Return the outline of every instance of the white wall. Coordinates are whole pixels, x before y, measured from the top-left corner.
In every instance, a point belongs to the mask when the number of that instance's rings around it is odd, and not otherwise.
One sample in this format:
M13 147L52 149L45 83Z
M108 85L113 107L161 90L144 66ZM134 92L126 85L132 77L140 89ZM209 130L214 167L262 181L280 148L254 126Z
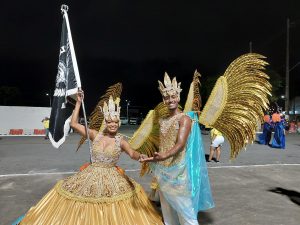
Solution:
M8 134L10 129L24 129L25 133L28 133L33 132L33 129L43 129L42 119L47 116L48 117L50 117L51 109L50 107L32 107L10 106L0 106L0 134Z

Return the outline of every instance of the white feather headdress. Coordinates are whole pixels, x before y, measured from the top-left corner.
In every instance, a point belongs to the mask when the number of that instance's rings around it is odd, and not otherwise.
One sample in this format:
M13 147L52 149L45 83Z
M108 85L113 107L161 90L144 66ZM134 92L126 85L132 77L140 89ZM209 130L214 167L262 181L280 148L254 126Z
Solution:
M119 106L120 102L120 98L116 98L114 101L112 96L110 96L108 102L104 102L104 103L103 107L100 106L101 111L104 115L105 120L114 119L116 119L120 121L120 111L121 107Z

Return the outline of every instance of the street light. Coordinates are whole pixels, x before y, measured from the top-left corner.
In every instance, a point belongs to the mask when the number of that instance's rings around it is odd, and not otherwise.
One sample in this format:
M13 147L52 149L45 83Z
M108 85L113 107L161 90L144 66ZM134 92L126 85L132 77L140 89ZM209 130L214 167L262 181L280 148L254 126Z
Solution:
M127 121L129 124L129 116L128 109L130 104L130 100L125 100L127 104L126 103L127 107L127 112L126 110L127 117Z
M49 96L49 102L51 108L51 94L47 93L46 92L46 96ZM51 93L51 92L50 91L50 93Z

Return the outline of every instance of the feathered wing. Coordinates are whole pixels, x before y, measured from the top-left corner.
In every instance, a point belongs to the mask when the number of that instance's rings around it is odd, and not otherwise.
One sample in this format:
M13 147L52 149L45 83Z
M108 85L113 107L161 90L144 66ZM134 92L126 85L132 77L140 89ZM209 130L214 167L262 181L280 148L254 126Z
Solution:
M110 96L114 97L113 98L113 99L120 98L122 90L122 83L116 83L108 88L103 96L101 96L96 106L92 112L88 120L89 121L89 125L88 125L90 129L98 130L99 131L103 131L104 127L104 118L103 113L100 112L100 108L99 106L103 107L104 103L104 102L108 102ZM84 137L83 136L78 144L77 151L84 142L85 142L86 138Z
M201 77L200 73L196 70L194 73L193 80L190 85L189 93L188 94L184 109L184 113L186 113L189 111L200 111L201 105L202 103L200 93L200 87L199 89L200 84L199 77Z
M153 156L155 151L158 151L159 141L159 119L162 118L167 117L169 114L167 107L162 103L161 103L156 106L154 110L150 110L140 126L139 127L135 132L129 142L132 148L140 153L145 154L149 156ZM143 163L141 173L141 175L148 171L148 165L147 163Z
M247 144L254 141L258 122L262 122L263 118L263 112L269 105L268 97L272 88L268 80L269 78L263 71L268 63L263 60L265 57L261 55L252 53L241 56L231 63L223 75L218 79L200 116L200 122L206 126L213 127L220 131L225 135L229 142L231 147L230 159L236 158L236 157L242 148L246 147Z

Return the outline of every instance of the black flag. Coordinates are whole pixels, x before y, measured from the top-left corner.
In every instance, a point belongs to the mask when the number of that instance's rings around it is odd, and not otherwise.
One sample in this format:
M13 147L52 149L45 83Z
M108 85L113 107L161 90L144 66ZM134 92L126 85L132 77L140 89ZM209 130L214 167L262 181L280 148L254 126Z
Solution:
M67 10L62 8L63 16L63 20L61 37L60 46L59 57L58 70L56 80L55 89L53 97L53 102L51 112L49 130L49 138L53 146L57 148L64 142L70 128L70 124L71 117L74 107L74 100L72 101L72 97L75 98L78 89L81 85L78 69L77 63L74 50L70 28L68 19Z

